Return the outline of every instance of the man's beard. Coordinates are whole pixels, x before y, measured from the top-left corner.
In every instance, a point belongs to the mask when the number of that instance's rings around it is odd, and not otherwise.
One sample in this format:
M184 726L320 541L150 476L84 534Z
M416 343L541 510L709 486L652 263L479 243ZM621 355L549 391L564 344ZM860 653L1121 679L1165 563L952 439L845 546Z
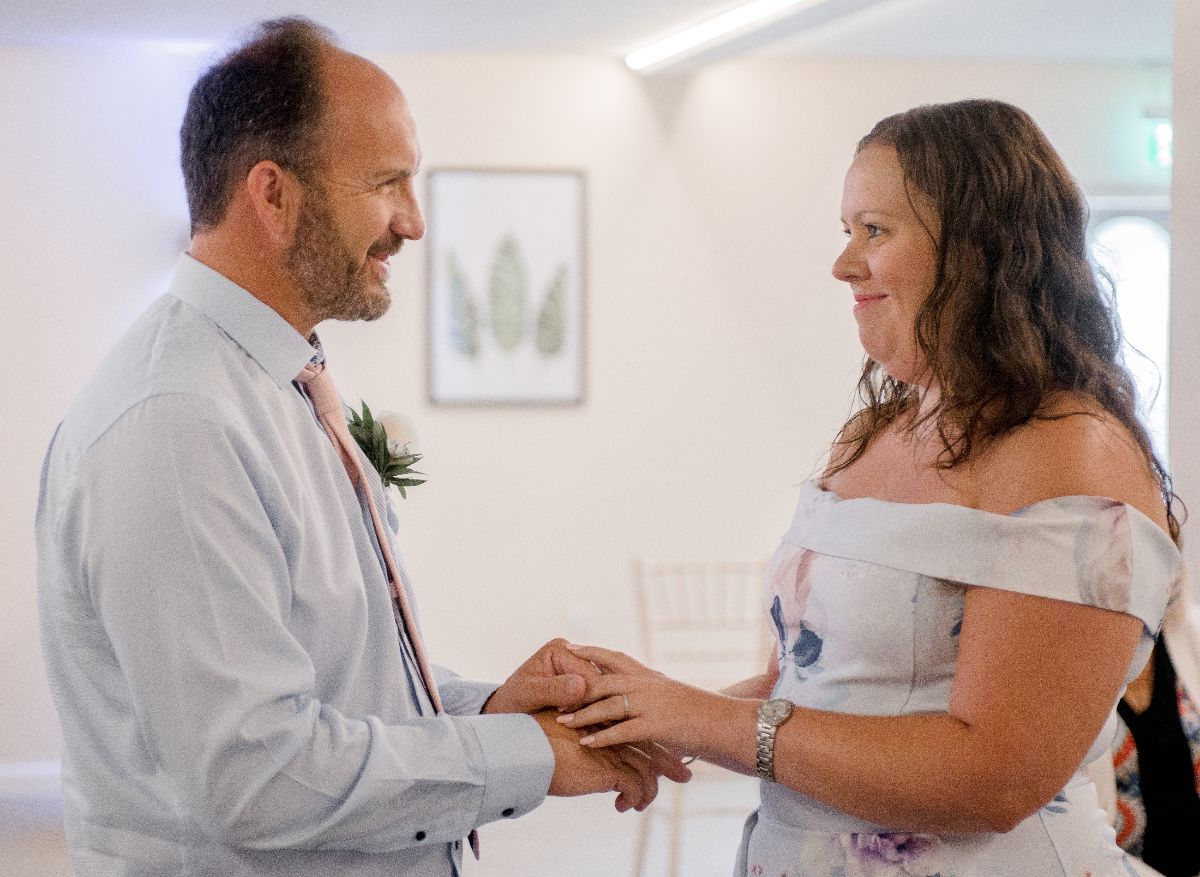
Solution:
M284 265L299 290L303 303L317 323L325 319L374 321L383 316L390 306L391 298L386 286L375 274L370 257L360 266L338 237L325 194L314 185L306 189L293 243L285 254ZM394 237L378 242L371 249L371 253L398 251L403 239Z

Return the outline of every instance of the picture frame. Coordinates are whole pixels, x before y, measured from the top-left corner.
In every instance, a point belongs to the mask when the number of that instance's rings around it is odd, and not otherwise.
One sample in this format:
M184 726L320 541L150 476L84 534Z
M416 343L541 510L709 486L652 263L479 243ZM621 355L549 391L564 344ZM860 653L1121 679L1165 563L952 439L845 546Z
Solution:
M558 406L583 404L585 396L586 332L586 178L580 169L441 168L429 171L427 198L427 387L430 404L452 406Z

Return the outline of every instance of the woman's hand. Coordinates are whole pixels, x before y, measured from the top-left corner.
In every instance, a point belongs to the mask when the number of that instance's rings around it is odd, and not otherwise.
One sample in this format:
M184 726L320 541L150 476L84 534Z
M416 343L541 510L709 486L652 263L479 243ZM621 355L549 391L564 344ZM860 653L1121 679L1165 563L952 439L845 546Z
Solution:
M647 667L622 653L600 648L568 645L571 651L599 667L603 674L589 679L586 698L590 705L557 718L560 723L576 729L602 726L580 740L581 745L599 747L653 741L673 751L706 757L721 755L721 745L713 729L720 728L726 715L744 702L681 683Z

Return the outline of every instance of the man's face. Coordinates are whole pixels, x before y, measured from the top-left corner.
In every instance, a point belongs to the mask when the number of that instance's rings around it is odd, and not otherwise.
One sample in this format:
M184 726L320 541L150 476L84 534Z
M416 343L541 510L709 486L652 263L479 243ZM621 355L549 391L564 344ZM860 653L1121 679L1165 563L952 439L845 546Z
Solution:
M415 195L414 179L421 159L413 122L403 95L383 71L363 59L343 53L331 54L324 71L327 110L323 125L322 160L315 180L305 186L295 236L285 255L285 265L315 323L325 319L374 320L385 314L391 302L387 285L389 257L399 251L404 240L423 237L424 223Z

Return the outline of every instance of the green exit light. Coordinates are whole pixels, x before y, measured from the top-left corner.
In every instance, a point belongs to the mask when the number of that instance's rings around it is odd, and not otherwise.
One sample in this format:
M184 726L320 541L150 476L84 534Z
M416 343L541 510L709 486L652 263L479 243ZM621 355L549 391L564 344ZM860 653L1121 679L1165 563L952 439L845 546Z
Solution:
M1173 126L1170 120L1162 119L1150 119L1150 133L1148 143L1148 157L1151 163L1156 167L1164 169L1170 169L1172 165Z

